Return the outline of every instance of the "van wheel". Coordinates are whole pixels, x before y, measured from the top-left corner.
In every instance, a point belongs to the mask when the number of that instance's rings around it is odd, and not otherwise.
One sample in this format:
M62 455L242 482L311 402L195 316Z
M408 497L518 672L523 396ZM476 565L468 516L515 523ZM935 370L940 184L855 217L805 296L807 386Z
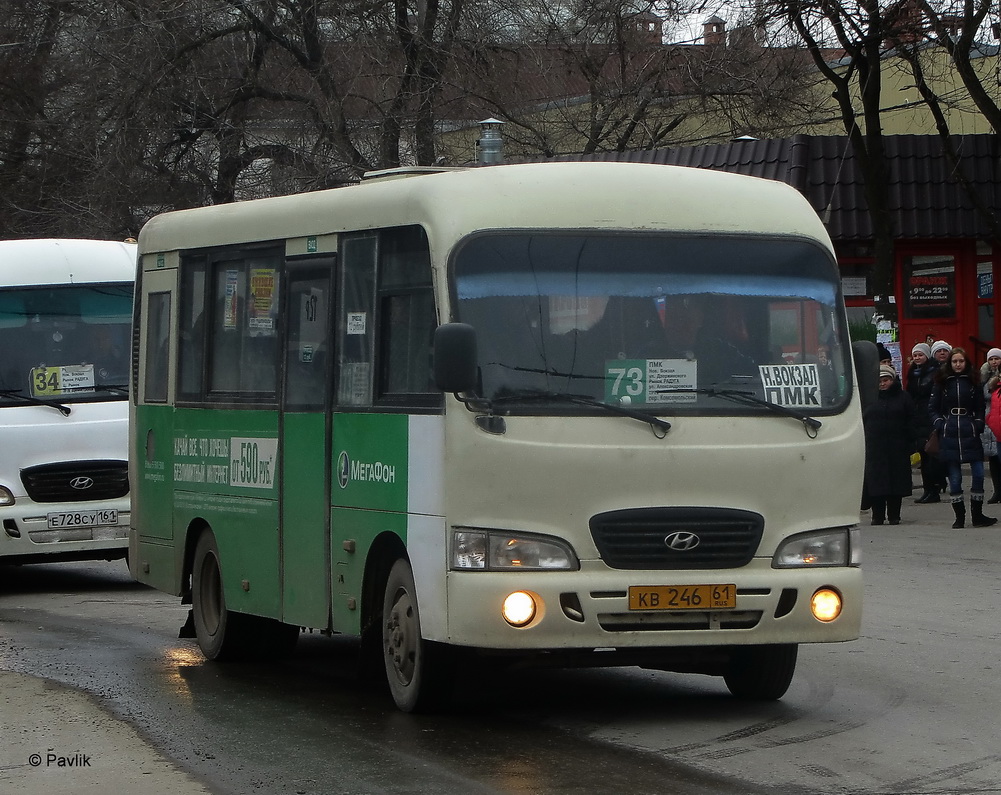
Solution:
M778 700L785 694L794 676L797 660L798 648L797 644L738 647L734 649L724 676L724 680L732 695L738 698L749 700Z
M452 657L447 646L426 641L422 637L420 615L412 569L406 560L400 559L392 565L384 593L382 631L383 655L387 679L395 704L404 712L428 711L440 707L448 698L451 689Z
M211 660L235 659L246 655L246 632L241 632L241 615L233 613L227 609L223 587L218 546L211 530L204 530L199 537L194 554L192 577L192 610L197 642L205 657Z

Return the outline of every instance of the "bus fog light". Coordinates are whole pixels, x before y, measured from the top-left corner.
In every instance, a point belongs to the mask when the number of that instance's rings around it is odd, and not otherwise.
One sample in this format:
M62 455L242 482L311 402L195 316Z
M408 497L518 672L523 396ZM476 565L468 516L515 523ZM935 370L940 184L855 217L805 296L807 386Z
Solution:
M508 595L504 600L502 607L502 615L509 624L516 627L523 627L530 623L535 617L538 611L536 595L524 591L517 591Z
M842 610L843 605L841 595L833 589L829 588L821 588L814 593L811 599L811 610L815 618L823 622L831 622L838 618Z

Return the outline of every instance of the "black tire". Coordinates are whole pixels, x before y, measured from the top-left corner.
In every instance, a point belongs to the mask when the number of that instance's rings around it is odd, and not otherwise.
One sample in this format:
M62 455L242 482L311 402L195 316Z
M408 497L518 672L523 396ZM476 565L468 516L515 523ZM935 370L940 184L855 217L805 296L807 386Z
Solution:
M732 695L738 698L749 700L778 700L786 693L795 673L798 651L798 646L794 644L783 645L749 646L735 648L723 678Z
M405 712L422 712L437 709L447 701L451 690L452 656L447 647L424 640L421 631L420 616L413 573L408 561L399 558L393 565L388 577L383 601L382 642L383 656L387 679L392 696L399 709Z
M224 595L218 546L211 530L204 530L199 537L194 553L192 575L192 611L197 642L205 657L211 660L231 660L246 656L247 633L242 631L241 621L243 617L228 610Z
M227 609L224 595L218 546L211 530L204 530L198 540L194 554L192 576L192 612L197 642L205 657L210 660L227 661L264 658L271 659L283 658L292 653L298 640L301 628L272 619L233 612Z

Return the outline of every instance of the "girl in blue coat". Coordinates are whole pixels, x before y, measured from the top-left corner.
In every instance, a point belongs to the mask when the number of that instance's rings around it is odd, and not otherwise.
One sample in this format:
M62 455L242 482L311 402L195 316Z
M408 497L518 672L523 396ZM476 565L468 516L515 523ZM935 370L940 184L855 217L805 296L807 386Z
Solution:
M984 427L985 402L977 371L963 349L957 347L951 349L949 358L938 373L929 403L929 415L940 438L940 458L947 467L949 489L955 516L954 529L964 528L966 512L962 484L962 463L969 463L971 468L971 514L973 527L993 525L997 520L983 515L984 485L984 453L980 437Z

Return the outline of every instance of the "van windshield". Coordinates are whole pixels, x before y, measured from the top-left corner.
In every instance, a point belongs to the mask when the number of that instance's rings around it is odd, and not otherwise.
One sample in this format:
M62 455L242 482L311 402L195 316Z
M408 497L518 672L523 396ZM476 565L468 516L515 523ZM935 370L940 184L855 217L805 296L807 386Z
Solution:
M129 368L130 334L133 288L131 283L52 286L0 290L0 407L40 401L60 403L126 398Z
M695 412L734 414L762 412L765 407L712 394L713 390L739 392L807 413L829 413L843 409L850 397L850 349L845 328L836 266L828 251L808 240L664 234L562 233L485 233L468 240L456 254L452 269L457 319L473 326L477 333L481 397L492 400L538 392L539 400L510 402L510 412L539 412L547 395L572 394L664 414ZM551 408L566 413L568 402L554 399Z

